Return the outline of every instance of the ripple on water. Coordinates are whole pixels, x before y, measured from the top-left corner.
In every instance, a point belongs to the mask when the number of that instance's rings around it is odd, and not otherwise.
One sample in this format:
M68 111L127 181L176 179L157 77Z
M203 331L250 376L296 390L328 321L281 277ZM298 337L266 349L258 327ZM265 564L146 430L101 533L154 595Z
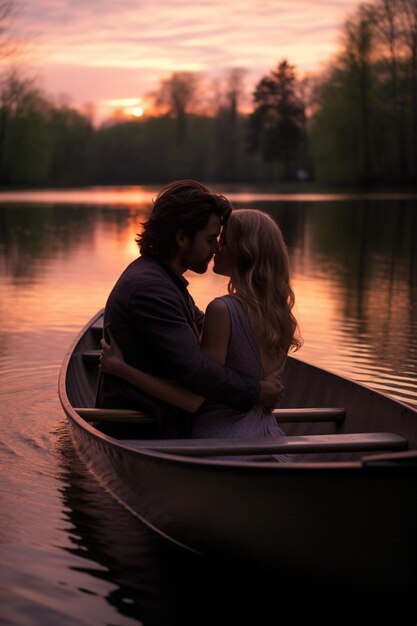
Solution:
M109 609L108 598L118 587L102 577L107 569L92 561L61 550L47 551L43 548L24 544L11 544L2 547L1 556L4 567L3 587L6 591L2 603L2 619L1 623L26 626L93 626L112 623L122 626L139 626L140 622L121 615L113 615L113 621ZM91 605L91 596L94 597L94 611ZM7 590L14 591L6 596Z
M9 445L5 442L0 440L0 454L4 453L13 456L18 456L17 452Z

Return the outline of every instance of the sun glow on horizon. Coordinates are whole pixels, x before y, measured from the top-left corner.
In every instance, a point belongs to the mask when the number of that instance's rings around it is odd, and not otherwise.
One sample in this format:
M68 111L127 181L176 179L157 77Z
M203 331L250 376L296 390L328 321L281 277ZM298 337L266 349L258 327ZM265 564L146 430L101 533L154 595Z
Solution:
M142 98L134 98L108 99L98 101L95 106L96 110L96 115L99 121L103 121L116 118L117 119L138 119L144 116L149 109L149 105L146 104Z
M143 116L144 114L144 110L143 106L139 105L138 105L133 108L131 113L134 117L139 118Z

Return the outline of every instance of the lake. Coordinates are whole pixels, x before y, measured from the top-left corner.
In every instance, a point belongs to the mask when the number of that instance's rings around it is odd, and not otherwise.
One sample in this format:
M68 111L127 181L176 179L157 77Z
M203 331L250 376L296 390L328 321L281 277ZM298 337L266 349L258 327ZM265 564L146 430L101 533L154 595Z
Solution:
M0 193L0 565L1 571L0 624L11 626L104 625L108 626L243 623L250 615L259 620L261 608L279 607L279 583L266 572L238 571L231 562L219 564L187 554L156 537L100 489L74 453L57 393L57 380L62 359L76 333L96 311L104 306L108 293L124 267L138 255L134 239L158 189L137 187ZM281 225L289 250L296 308L304 344L297 357L354 379L417 407L417 194L274 194L245 189L213 189L225 193L237 207L262 209L273 215ZM202 309L214 297L225 292L225 278L209 272L205 275L187 274L192 295ZM319 606L312 608L312 616L320 617Z

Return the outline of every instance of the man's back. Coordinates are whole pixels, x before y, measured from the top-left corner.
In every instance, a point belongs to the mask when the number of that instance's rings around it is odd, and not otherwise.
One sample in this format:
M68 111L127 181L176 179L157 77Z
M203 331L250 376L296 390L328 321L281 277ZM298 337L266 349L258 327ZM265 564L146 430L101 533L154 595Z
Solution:
M187 282L169 267L154 260L141 257L131 263L121 275L110 294L106 305L104 322L105 328L109 328L112 336L121 349L127 364L160 377L174 379L178 373L178 362L184 360L184 346L179 345L174 329L176 324L187 325L187 336L191 330L192 341L197 347L203 321L203 314L195 306L187 291ZM161 403L114 376L103 375L100 383L97 400L98 406L109 407L141 408L153 413L161 411Z

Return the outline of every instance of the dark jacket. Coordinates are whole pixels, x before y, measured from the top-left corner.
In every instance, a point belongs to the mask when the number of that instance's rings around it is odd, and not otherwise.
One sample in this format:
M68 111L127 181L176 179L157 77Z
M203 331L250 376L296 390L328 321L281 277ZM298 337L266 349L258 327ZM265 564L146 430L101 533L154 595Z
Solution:
M196 306L187 289L188 282L171 268L152 259L140 257L129 265L117 281L108 299L105 310L104 325L110 327L112 335L124 354L124 358L130 365L160 377L176 381L183 386L205 397L242 410L249 410L259 398L260 386L258 381L249 380L207 358L199 349L199 341L204 315ZM144 410L160 418L175 415L176 411L162 402L148 396L124 381L113 376L101 375L97 397L97 406L111 408L134 408Z

